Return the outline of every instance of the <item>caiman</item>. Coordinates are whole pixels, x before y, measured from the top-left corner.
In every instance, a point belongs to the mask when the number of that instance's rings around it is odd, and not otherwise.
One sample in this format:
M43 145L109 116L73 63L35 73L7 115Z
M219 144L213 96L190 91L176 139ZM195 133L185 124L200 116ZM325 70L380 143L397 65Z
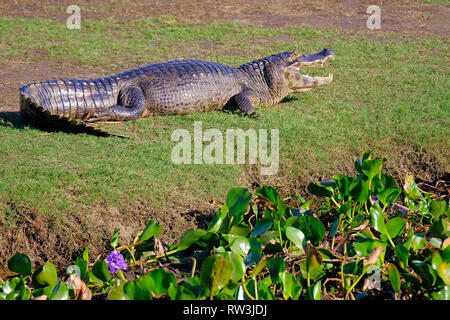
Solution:
M66 79L42 81L28 84L19 89L21 112L24 123L54 127L58 119L82 119L86 123L101 121L119 121L136 119L153 115L165 115L222 109L228 105L236 106L244 115L253 115L255 107L275 105L290 93L304 92L318 86L326 85L332 83L332 75L325 77L312 77L298 73L302 67L324 63L335 58L334 51L328 48L313 54L303 54L293 51L276 54L235 67L213 62L194 60L178 60L148 65L105 78L84 80Z

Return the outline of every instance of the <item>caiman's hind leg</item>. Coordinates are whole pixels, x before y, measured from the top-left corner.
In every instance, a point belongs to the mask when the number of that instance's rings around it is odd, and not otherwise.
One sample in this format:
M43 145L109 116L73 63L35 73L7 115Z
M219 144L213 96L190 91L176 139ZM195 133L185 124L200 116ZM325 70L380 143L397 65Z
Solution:
M92 116L84 121L90 123L100 121L113 121L132 120L137 119L141 117L145 109L145 98L143 93L141 89L136 87L131 87L120 91L118 99L118 104L102 111L94 112Z

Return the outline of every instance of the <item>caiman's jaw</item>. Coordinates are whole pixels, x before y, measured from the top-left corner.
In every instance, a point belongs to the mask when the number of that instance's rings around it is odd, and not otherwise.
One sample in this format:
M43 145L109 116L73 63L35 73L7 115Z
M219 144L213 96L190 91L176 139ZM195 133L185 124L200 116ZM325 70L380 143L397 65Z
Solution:
M330 60L334 60L335 54L333 50L329 49L325 49L315 54L300 54L294 51L289 53L289 57L282 59L286 61L287 65L283 72L283 78L287 87L294 92L302 92L310 90L315 87L320 86L331 84L334 75L330 74L326 77L312 77L307 75L303 75L298 72L301 68L320 64L322 68L326 62Z

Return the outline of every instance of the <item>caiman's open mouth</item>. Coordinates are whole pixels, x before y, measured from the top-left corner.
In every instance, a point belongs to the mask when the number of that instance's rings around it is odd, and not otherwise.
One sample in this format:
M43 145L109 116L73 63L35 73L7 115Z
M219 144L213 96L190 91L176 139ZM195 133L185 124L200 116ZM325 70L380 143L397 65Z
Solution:
M334 60L335 54L333 50L327 48L315 54L300 54L293 52L293 54L284 73L284 77L287 82L286 85L295 92L303 92L311 89L317 86L327 85L331 83L334 75L330 74L326 77L312 77L308 75L299 74L299 70L304 67L316 65L320 64L322 68L327 61Z

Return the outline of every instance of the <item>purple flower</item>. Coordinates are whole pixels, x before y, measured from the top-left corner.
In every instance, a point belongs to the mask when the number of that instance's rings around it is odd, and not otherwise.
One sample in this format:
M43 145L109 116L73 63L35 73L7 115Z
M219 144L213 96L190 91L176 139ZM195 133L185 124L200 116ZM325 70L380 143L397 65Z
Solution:
M372 204L376 204L374 203L376 202L378 198L377 195L375 195L371 197L371 200Z
M113 250L106 258L108 267L111 273L113 274L117 274L121 269L123 270L127 270L127 263L123 256L119 251Z

